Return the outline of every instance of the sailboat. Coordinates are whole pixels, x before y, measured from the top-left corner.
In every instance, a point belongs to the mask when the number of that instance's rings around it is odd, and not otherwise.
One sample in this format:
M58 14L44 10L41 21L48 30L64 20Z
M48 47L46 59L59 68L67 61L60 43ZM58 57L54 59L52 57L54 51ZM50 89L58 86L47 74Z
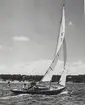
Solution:
M22 90L24 89L17 90L19 89L11 89L12 92L18 94L23 94L21 93L26 94L40 94L51 95L55 95L60 93L65 89L66 85L66 69L65 68L67 55L66 52L66 47L65 32L65 5L63 5L63 6L62 10L63 8L62 15L60 23L60 28L57 40L57 45L53 61L52 62L47 70L45 74L41 80L41 81L38 82L39 85L39 82L44 82L48 81L49 83L49 87L48 88L46 87L40 87L40 86L32 88L33 89ZM51 82L53 74L54 69L57 64L57 63L59 59L60 53L63 46L64 59L63 70L63 71L60 79L56 88L55 88L51 86Z

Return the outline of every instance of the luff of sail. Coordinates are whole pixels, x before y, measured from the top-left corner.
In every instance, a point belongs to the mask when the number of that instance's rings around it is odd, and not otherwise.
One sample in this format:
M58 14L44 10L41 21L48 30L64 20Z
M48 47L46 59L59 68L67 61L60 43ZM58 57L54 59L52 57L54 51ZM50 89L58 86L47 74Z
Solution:
M53 73L53 71L57 63L59 56L61 47L62 47L63 42L65 35L65 12L64 8L65 10L65 5L63 5L63 9L62 16L60 23L60 31L58 37L58 42L55 56L51 64L45 74L41 81L44 81L42 82L47 81L51 81Z
M63 53L64 65L63 65L65 69L65 67L67 59L67 52L66 41L64 37L63 46Z

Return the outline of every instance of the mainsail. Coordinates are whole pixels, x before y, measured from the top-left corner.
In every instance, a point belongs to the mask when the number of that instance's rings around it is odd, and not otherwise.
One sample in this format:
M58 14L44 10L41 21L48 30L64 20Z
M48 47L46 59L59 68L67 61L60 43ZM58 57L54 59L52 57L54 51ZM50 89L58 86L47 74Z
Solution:
M63 9L62 16L60 23L60 29L58 37L58 42L56 50L55 56L51 64L47 70L44 76L41 81L44 81L42 82L47 81L51 81L53 73L53 71L57 63L59 56L62 45L64 40L65 34L65 5L63 5Z
M63 5L63 10L61 19L60 24L60 28L58 36L57 40L58 38L57 42L56 51L55 49L55 54L56 56L61 47L62 46L65 35L65 5Z

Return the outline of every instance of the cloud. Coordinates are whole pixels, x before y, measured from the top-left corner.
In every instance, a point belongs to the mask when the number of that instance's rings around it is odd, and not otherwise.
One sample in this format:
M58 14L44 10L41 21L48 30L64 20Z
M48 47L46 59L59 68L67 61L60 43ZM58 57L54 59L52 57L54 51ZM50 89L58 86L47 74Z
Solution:
M70 20L68 23L69 26L72 26L73 24Z
M0 45L0 50L5 49L9 49L12 48L6 45Z
M34 75L44 75L45 73L52 61L50 60L37 60L39 61L35 61L28 63L18 63L13 66L10 70L10 73L13 74L21 74ZM58 61L58 63L54 70L54 74L56 74L56 75L62 72L62 66L63 62L62 61Z
M32 62L28 65L27 66L28 70L30 70L29 74L33 75L31 74L35 75L34 74L38 75L38 74L42 75L45 74L46 71L50 65L52 61L50 60L41 60ZM73 75L85 74L85 63L82 61L78 61L74 62L67 62L66 67L67 71L68 69L68 74ZM53 74L58 75L56 74L61 74L63 69L63 61L60 61L60 59L55 67L54 72Z
M30 39L28 37L24 36L14 36L13 39L15 41L29 41Z
M0 74L4 74L6 71L5 71L7 67L6 65L0 65Z
M85 0L84 1L84 15L85 13Z
M0 45L0 49L4 48L3 47L3 45Z
M31 75L43 75L48 67L51 61L49 60L38 60L40 61L35 61L28 63L20 63L16 64L12 67L12 71L16 73L15 74L17 73Z
M75 61L77 62L72 62L68 63L68 66L69 74L76 75L81 74L85 74L85 63L82 61Z
M0 65L0 70L6 69L6 65Z
M34 75L44 75L46 71L50 65L52 61L51 60L47 60L41 59L42 60L35 61L28 63L23 63L25 62L21 63L18 63L9 68L7 68L7 66L3 65L1 66L0 64L0 73L6 74L4 73L11 74L19 74ZM82 61L78 61L74 62L67 62L66 66L67 72L68 70L68 75L74 75L85 74L85 63ZM63 69L63 61L61 61L59 60L55 68L53 73L54 75L61 74Z
M20 71L25 74L32 75L44 75L46 71L50 65L52 61L50 60L40 60L32 62L25 64L23 64L15 65L15 67L14 71L15 69ZM84 74L85 74L85 63L84 63L81 61L75 61L77 62L73 62L67 63L66 68L67 70L68 68L68 74L72 75L71 74L73 75ZM53 74L58 75L56 74L61 74L63 69L63 61L60 61L60 59L55 67L54 72Z

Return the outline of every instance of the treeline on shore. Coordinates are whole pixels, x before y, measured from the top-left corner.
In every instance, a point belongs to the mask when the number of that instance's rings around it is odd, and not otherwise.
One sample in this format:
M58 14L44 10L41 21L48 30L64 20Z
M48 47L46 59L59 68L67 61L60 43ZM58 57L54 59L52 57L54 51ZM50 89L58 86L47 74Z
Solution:
M18 75L14 74L16 75L12 74L14 75L8 74L1 74L0 77L1 80L6 81L6 80L15 81L16 80L20 82L23 81L27 80L25 81L31 81L35 80L36 81L40 81L42 79L43 75L26 75L16 74ZM85 75L68 75L66 79L67 82L85 82ZM60 75L53 75L52 80L52 82L59 81L60 77Z

